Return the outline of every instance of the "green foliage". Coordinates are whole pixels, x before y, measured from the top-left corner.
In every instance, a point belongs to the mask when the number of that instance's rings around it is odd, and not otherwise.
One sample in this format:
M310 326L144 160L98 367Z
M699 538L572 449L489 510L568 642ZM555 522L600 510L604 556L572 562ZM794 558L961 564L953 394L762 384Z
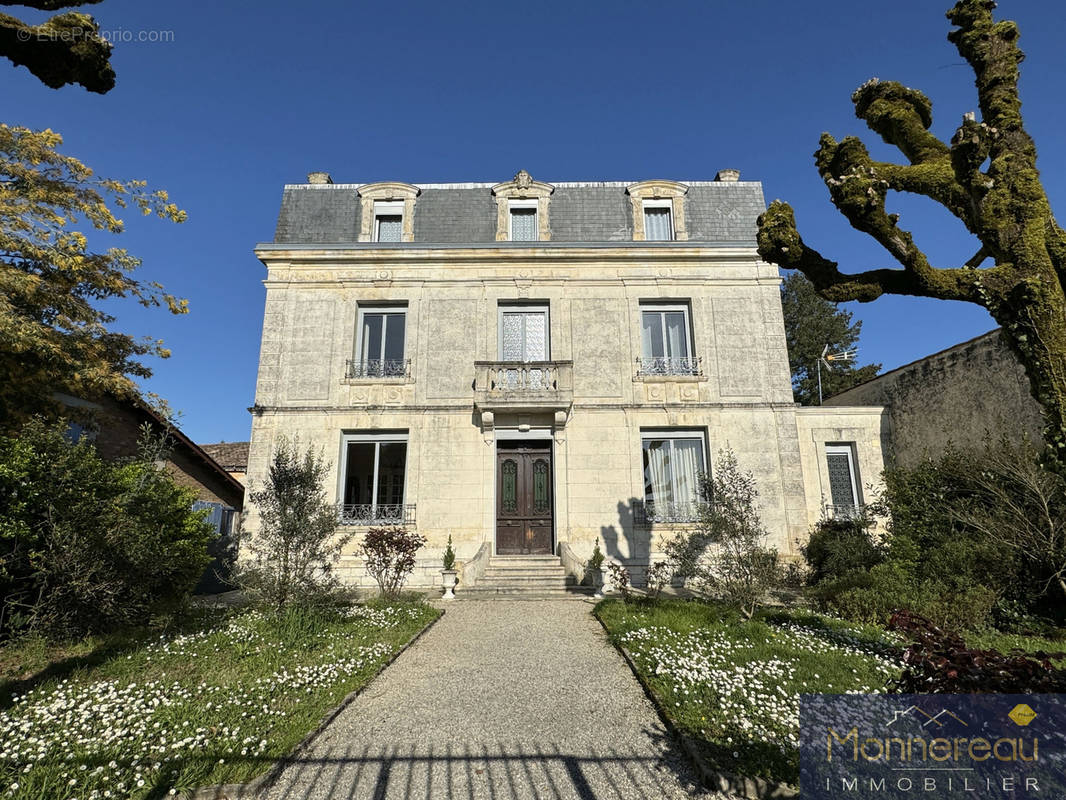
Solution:
M132 275L141 262L122 248L93 249L87 235L75 228L81 223L95 231L93 241L98 243L123 230L123 223L112 207L134 207L142 214L182 222L185 216L162 191L148 192L143 182L99 178L80 161L56 152L63 139L51 130L37 131L0 124L0 431L12 431L29 416L57 408L52 396L57 392L90 399L107 393L129 395L135 390L129 376L147 378L152 372L140 359L144 356L169 357L161 341L137 338L109 329L115 318L100 308L102 301L130 298L146 307L165 306L174 314L187 313L187 302L165 293L157 283L139 281Z
M301 452L299 441L281 438L274 452L265 484L250 495L251 503L258 509L260 520L258 530L247 543L248 560L238 563L237 581L260 602L276 609L283 609L291 605L315 604L329 598L339 585L332 567L353 534L338 534L335 508L328 502L324 485L329 466L312 446Z
M416 531L409 531L403 526L371 527L365 535L360 550L365 559L366 571L376 580L382 598L389 600L399 597L402 589L416 565L416 554L426 543L425 537Z
M883 557L882 548L874 539L871 533L872 519L866 510L854 517L824 518L813 528L807 543L800 549L809 566L807 582L812 585L835 579L856 571L865 571L877 564Z
M700 518L693 530L680 533L665 543L664 549L673 574L683 579L691 579L698 586L736 607L748 618L752 615L765 593L780 580L780 570L775 549L764 547L769 535L762 522L757 507L758 494L753 474L741 472L734 453L727 449L720 452L710 476L704 475L700 477Z
M792 272L785 277L781 289L782 307L794 397L801 405L814 405L818 403L818 379L816 366L826 344L833 353L857 347L862 325L861 321L852 322L852 314L820 296L809 280L801 272ZM828 397L873 377L880 371L881 364L871 364L859 367L852 361L835 362L832 369L822 367L822 385L824 397Z
M883 541L876 542L846 521L820 524L803 550L810 566L815 598L824 606L852 619L885 624L894 611L906 609L952 629L976 630L994 624L1033 630L1042 626L1033 616L1061 614L1066 557L1066 484L1060 476L1040 465L1036 449L1025 443L987 439L981 447L968 450L951 448L935 460L927 460L912 468L887 471L881 512L891 517Z
M602 569L602 567L605 557L600 547L600 542L598 536L595 541L593 552L586 564L586 571L594 571Z
M446 570L454 570L455 566L455 554L452 545L452 537L449 535L447 546L444 552L442 561L443 569Z
M151 616L170 614L186 599L209 560L207 548L212 533L201 513L190 510L196 493L176 485L160 464L165 458L165 440L143 432L139 456L123 464L104 461L86 439L72 445L65 436L66 423L47 424L35 419L25 425L18 436L0 437L0 595L3 599L0 634L32 629L49 635L77 635L146 621Z

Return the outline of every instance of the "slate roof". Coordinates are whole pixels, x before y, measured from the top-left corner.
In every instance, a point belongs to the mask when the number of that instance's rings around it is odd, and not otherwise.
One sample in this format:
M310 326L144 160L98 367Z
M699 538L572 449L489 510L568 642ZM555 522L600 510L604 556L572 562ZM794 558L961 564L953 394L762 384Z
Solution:
M238 471L246 471L248 462L249 442L224 442L211 444L201 444L200 448L205 452L220 466L229 472Z
M635 182L588 182L580 183L556 183L548 208L552 243L617 243L632 241L632 206L625 188ZM495 243L496 201L491 191L493 183L415 184L422 190L415 202L413 218L414 243L427 244ZM338 244L358 242L360 202L357 191L361 184L295 184L285 186L274 241L279 244ZM701 181L686 182L685 213L690 242L755 246L756 218L766 208L760 181ZM376 247L403 246L374 243Z

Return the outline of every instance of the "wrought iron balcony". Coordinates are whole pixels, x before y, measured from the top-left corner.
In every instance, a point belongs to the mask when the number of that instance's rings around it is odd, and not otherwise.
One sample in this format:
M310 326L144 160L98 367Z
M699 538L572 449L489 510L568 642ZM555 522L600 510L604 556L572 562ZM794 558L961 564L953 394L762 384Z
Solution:
M851 519L856 519L862 516L866 513L866 506L863 504L856 505L852 504L826 504L825 509L827 518L844 520Z
M516 361L476 361L475 366L475 381L474 385L475 403L479 408L487 410L567 410L573 403L573 366L571 361L520 362Z
M689 524L698 522L700 518L701 503L695 502L639 501L634 501L634 522L639 526L647 527L653 524Z
M393 379L402 380L410 377L410 359L387 360L383 359L371 359L369 360L347 360L345 376L347 379L368 378Z
M365 526L388 526L395 525L411 527L415 527L415 504L347 504L339 503L338 508L338 523L342 525Z
M637 358L637 373L638 377L671 376L702 376L701 357L653 357L649 358Z

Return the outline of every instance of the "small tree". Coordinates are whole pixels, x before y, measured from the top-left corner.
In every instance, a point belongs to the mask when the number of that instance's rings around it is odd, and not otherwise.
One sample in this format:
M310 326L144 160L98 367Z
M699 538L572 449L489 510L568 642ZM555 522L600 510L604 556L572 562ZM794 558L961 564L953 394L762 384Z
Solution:
M361 549L366 561L366 570L377 582L382 598L395 599L399 594L403 586L414 569L416 552L426 543L425 536L398 526L371 528L366 535Z
M353 534L338 534L335 508L327 501L323 483L329 465L311 446L301 453L298 440L281 439L274 453L265 485L250 495L251 501L260 511L260 527L246 547L254 559L240 570L239 581L271 607L280 610L291 605L312 603L329 594L338 585L332 566Z
M727 449L719 452L712 474L701 476L700 489L702 499L699 521L694 530L680 534L666 544L666 552L676 576L689 578L740 610L745 617L750 619L764 593L778 581L777 551L764 545L768 535L757 510L758 493L753 474L741 472L734 453Z

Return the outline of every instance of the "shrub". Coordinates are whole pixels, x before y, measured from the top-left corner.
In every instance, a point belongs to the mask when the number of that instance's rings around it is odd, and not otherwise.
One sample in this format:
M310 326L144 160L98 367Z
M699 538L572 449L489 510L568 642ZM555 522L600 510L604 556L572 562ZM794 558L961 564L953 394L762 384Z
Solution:
M700 477L701 502L699 520L693 531L682 533L666 543L665 548L673 573L683 578L694 578L697 584L740 610L749 619L764 595L780 578L776 550L764 546L769 535L762 523L757 507L758 494L753 474L741 472L734 453L728 449L720 452L711 475Z
M237 581L261 602L279 610L291 605L315 604L329 597L339 584L331 568L353 534L337 534L336 509L327 501L323 485L329 466L312 447L300 453L299 442L281 439L274 452L264 487L250 494L251 502L258 508L260 516L259 529L246 545L251 559L239 565Z
M627 603L630 601L632 594L630 578L630 574L627 568L620 564L611 561L608 566L610 589L617 590L623 601Z
M668 562L657 562L648 566L646 573L646 585L653 599L658 599L663 589L672 580L672 573Z
M188 596L209 561L208 546L212 533L201 512L193 512L194 491L177 486L161 464L166 458L167 439L143 429L138 456L122 463L104 461L86 438L74 444L68 440L64 421L48 425L38 420L27 423L17 437L0 437L0 595L3 599L0 634L30 629L50 635L76 636L141 622L174 612Z
M1016 650L1006 654L997 651L968 648L960 636L939 627L918 615L902 612L892 616L889 627L912 641L903 654L906 667L900 677L892 686L894 691L902 693L998 693L1017 694L1066 692L1066 671L1055 667L1051 660L1066 659L1066 653L1033 652L1026 654Z
M409 531L405 527L390 526L386 527L371 528L364 537L361 550L366 560L366 570L377 582L382 597L390 599L396 598L414 569L416 552L426 543L426 538L417 532Z
M443 554L442 563L443 569L447 571L454 570L455 564L455 554L452 545L452 537L449 535L447 546Z
M871 536L872 519L867 512L852 518L824 518L814 527L807 543L800 549L809 567L807 582L812 585L839 578L856 571L867 571L883 559L882 549Z

